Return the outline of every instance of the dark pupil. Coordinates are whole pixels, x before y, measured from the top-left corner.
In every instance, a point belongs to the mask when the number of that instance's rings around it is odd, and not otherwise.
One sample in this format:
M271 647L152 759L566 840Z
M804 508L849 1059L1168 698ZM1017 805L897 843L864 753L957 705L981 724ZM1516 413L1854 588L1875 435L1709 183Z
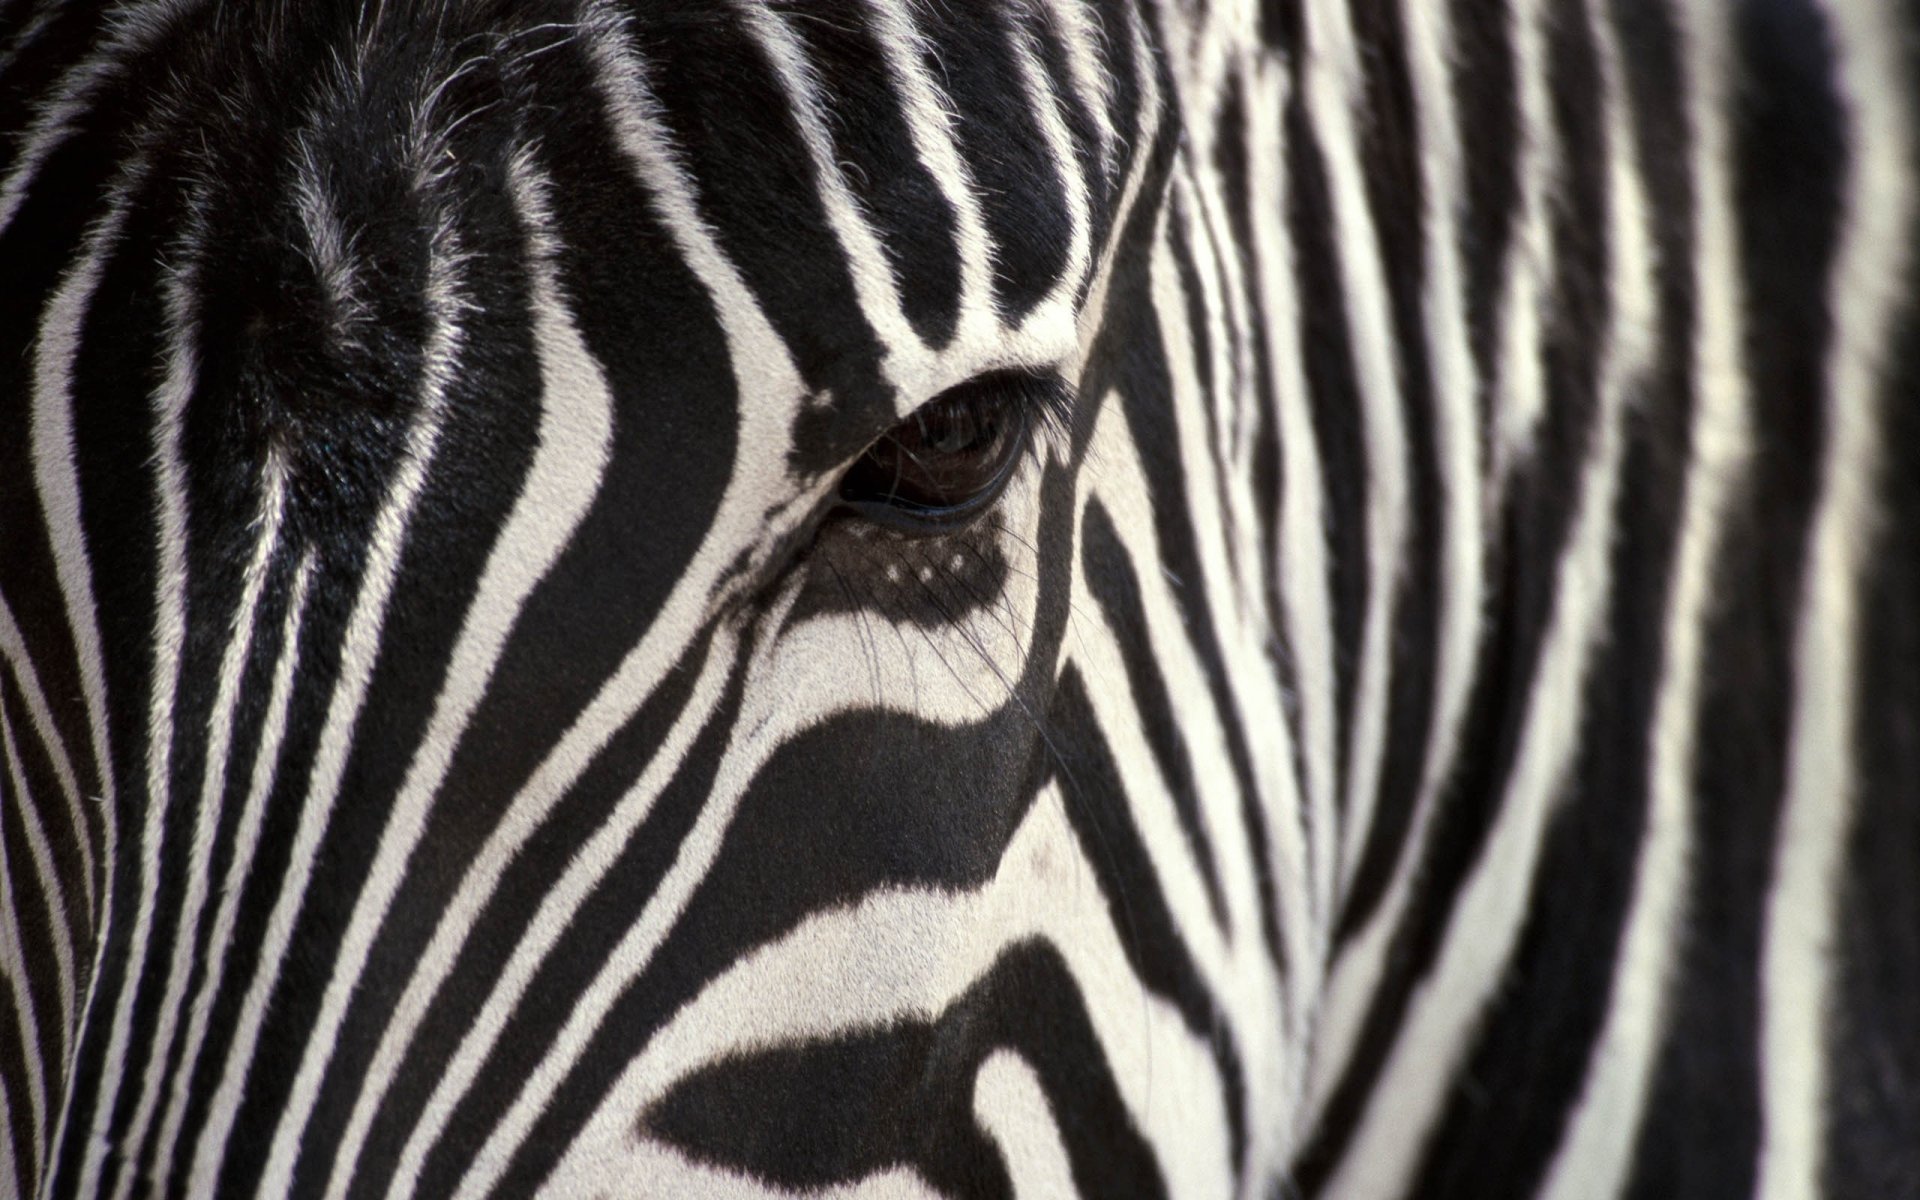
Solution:
M962 388L927 405L878 440L848 473L841 487L842 498L856 503L885 505L910 510L935 511L962 507L996 489L1018 448L1019 404L1002 389Z

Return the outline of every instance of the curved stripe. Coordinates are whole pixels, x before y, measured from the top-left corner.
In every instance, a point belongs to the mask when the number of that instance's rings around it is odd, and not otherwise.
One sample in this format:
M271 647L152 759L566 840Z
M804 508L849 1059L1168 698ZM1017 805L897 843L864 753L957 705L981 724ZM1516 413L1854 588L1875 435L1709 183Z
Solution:
M393 803L364 887L354 905L316 1017L306 1032L306 1045L291 1093L283 1106L260 1189L269 1195L289 1191L299 1138L310 1115L348 1003L378 931L395 899L468 723L480 703L527 597L558 559L595 498L610 457L614 405L605 378L580 337L554 270L555 247L547 196L551 183L523 154L512 161L508 184L528 238L534 337L543 381L537 447L520 495L494 543L450 659L432 715Z
M1874 547L1873 498L1879 485L1883 365L1897 350L1886 341L1911 282L1914 148L1903 72L1905 38L1889 16L1871 5L1833 4L1828 9L1838 86L1850 116L1845 215L1827 297L1835 332L1825 371L1827 438L1804 572L1793 654L1794 699L1785 796L1768 896L1761 970L1762 1149L1756 1195L1772 1200L1799 1200L1820 1195L1828 1109L1826 1067L1840 860L1853 815L1861 581Z

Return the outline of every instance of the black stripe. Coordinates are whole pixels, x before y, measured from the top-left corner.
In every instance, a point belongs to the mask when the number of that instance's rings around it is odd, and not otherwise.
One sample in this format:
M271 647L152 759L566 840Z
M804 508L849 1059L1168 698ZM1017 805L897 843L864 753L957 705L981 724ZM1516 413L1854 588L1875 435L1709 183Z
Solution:
M1598 332L1606 327L1606 194L1597 184L1606 149L1597 109L1598 81L1587 22L1563 16L1550 24L1549 67L1567 85L1557 91L1551 118L1570 172L1565 209L1551 213L1554 287L1541 348L1547 397L1531 458L1515 467L1493 560L1499 567L1488 609L1494 633L1483 641L1452 782L1442 794L1403 923L1393 934L1380 987L1372 999L1356 1047L1301 1161L1300 1184L1304 1196L1316 1195L1344 1154L1396 1041L1415 989L1433 967L1445 944L1455 904L1493 829L1531 711L1546 633L1559 592L1559 563L1566 548L1596 416Z
M933 177L917 156L902 108L904 102L887 63L869 30L850 11L825 12L803 0L782 0L776 6L817 74L829 132L846 180L880 234L901 293L903 308L916 333L934 348L945 346L956 330L960 302L959 250L954 236L955 212Z
M1460 230L1460 260L1466 271L1466 322L1480 386L1478 406L1482 431L1482 462L1489 462L1492 387L1502 376L1499 354L1499 306L1504 287L1504 269L1520 202L1518 96L1511 23L1514 19L1505 0L1451 0L1449 24L1453 31L1452 76L1464 174L1463 218Z
M9 1117L6 1134L10 1139L18 1178L27 1181L22 1195L33 1195L43 1167L38 1162L39 1149L36 1145L40 1132L34 1120L30 1102L30 1069L19 1033L20 1025L16 984L10 979L0 989L0 1089L7 1098ZM57 1103L58 1090L50 1086L49 1103ZM46 1063L42 1065L49 1070L57 1069L58 1063Z
M1367 461L1361 426L1362 402L1347 318L1329 182L1321 150L1300 96L1304 83L1297 75L1285 112L1287 224L1294 248L1300 324L1298 336L1324 492L1323 524L1326 530L1336 731L1333 793L1344 801L1362 623L1370 580L1366 541Z
M24 696L11 671L0 670L0 721L11 731L14 750L27 792L15 801L23 807L31 796L49 847L51 861L64 897L65 911L59 915L57 934L75 948L75 989L85 989L91 962L85 951L90 949L93 914L87 910L82 844L75 838L71 822L52 759L33 724ZM0 774L4 774L10 788L13 782L4 757L0 755ZM78 797L77 808L90 807L86 797Z
M594 759L502 873L492 896L467 928L451 970L435 992L387 1091L376 1099L375 1113L348 1193L351 1198L384 1195L405 1142L541 905L588 840L602 827L683 714L711 643L703 641ZM363 1081L355 1065L369 1060L401 986L400 964L416 964L447 898L433 891L430 912L401 923L390 919L370 962L394 964L392 977L379 984L370 972L361 987L379 987L381 1002L357 1001L330 1071L306 1143L312 1146L336 1146ZM664 792L635 838L672 854L697 812L698 788L676 782ZM728 705L737 704L740 669L735 663L723 704L693 749L708 753L730 723ZM323 1154L296 1178L296 1195L317 1191L333 1164ZM438 823L446 835L471 840L450 804ZM458 879L410 881L403 895L426 891L430 883L450 890ZM649 859L642 892L650 892L665 869ZM623 933L640 910L636 907L610 928ZM566 1017L565 1006L542 1006L557 1020ZM532 995L579 994L532 991Z
M1026 24L1011 13L984 14L943 5L927 7L917 14L925 36L942 50L930 73L954 109L960 144L994 249L994 299L1005 320L1017 321L1044 297L1065 271L1070 225L1064 198L1065 181L1034 113L1013 48L1015 39L1027 37Z
M697 181L699 209L822 404L795 428L795 470L808 474L836 467L895 421L893 392L881 373L882 347L860 308L846 259L825 213L819 181L793 116L794 103L757 44L731 18L716 13L709 0L678 0L648 5L637 26L643 66L690 179ZM631 285L646 286L646 276L635 276Z
M39 887L24 823L24 805L13 802L10 779L5 805L0 807L0 857L7 865L7 888L13 907L0 917L17 931L18 941L11 949L25 970L25 998L32 1008L31 1034L48 1090L49 1114L58 1114L64 1074L68 1031L62 1028L54 939L64 936L57 923L50 896ZM29 1109L28 1093L9 1087L7 1100L17 1111ZM21 1002L18 978L11 980L15 1002ZM17 1035L17 1022L8 1031Z
M1231 930L1213 846L1200 816L1198 788L1186 739L1161 669L1150 657L1151 644L1138 579L1116 529L1104 506L1097 501L1089 502L1083 519L1082 572L1111 630L1113 643L1121 657L1143 736L1168 790L1180 823L1192 851L1216 921L1222 929Z
M1013 1185L996 1144L985 1136L974 1114L975 1080L984 1061L997 1050L1010 1049L1038 1075L1069 1158L1076 1187L1087 1196L1152 1198L1166 1193L1153 1152L1133 1126L1071 973L1057 950L1039 940L1006 949L994 966L932 1021L897 1021L887 1028L721 1060L688 1076L637 1119L636 1133L669 1142L696 1159L747 1172L781 1186L798 1189L857 1180L906 1162L946 1196L1011 1197Z
M1711 590L1720 603L1708 629L1695 777L1694 885L1671 1014L1648 1104L1660 1116L1642 1127L1630 1196L1733 1197L1750 1193L1760 1138L1758 1059L1760 958L1795 688L1792 663L1807 532L1825 436L1818 404L1831 325L1825 306L1826 282L1838 229L1847 140L1833 84L1827 30L1814 4L1773 0L1733 11L1733 79L1756 81L1738 90L1731 115L1747 376L1754 428L1751 484L1735 505Z
M1920 476L1920 315L1909 287L1884 344L1890 352L1872 404L1878 421L1872 451L1881 456L1861 601L1855 739L1857 782L1851 832L1838 874L1841 890L1835 940L1841 966L1833 1003L1827 1089L1830 1106L1823 1183L1835 1196L1920 1197L1920 1107L1920 892L1912 868L1920 855L1920 659ZM1920 70L1910 45L1901 61L1909 129L1920 109L1914 85ZM1914 217L1907 245L1920 245L1920 216ZM1909 169L1904 181L1910 198L1914 179Z
M1432 718L1439 616L1441 514L1448 503L1477 504L1478 495L1448 497L1439 484L1434 414L1437 403L1466 404L1468 396L1436 397L1424 319L1426 239L1421 225L1424 191L1418 156L1417 123L1397 5L1386 0L1357 0L1354 21L1363 38L1361 50L1367 104L1361 139L1361 159L1389 296L1406 443L1406 522L1387 645L1389 689L1372 823L1338 919L1337 944L1354 935L1373 913L1403 855L1424 768Z

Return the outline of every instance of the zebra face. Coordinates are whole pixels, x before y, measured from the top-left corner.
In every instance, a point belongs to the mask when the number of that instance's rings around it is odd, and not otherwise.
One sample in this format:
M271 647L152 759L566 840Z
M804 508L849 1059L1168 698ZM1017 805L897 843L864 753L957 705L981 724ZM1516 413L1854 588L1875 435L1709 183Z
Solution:
M75 1056L70 1091L43 1115L45 1167L60 1188L414 1193L785 1188L905 1174L947 1190L999 1192L1049 1166L1018 1148L1055 1096L1073 1176L1107 1194L1162 1177L1168 1138L1193 1179L1218 1183L1277 1154L1276 1074L1283 1024L1267 954L1205 950L1240 999L1208 998L1178 924L1230 918L1254 948L1273 937L1269 876L1215 865L1194 797L1222 803L1253 784L1246 736L1219 718L1226 653L1267 654L1263 629L1187 596L1235 524L1183 508L1226 372L1190 360L1180 277L1202 259L1167 239L1177 139L1159 31L1127 6L707 5L556 8L189 7L123 28L86 86L126 157L90 174L85 211L41 215L80 267L52 291L38 344L30 476L40 496L79 495L14 606L39 586L76 625L71 648L35 645L51 690L77 698L57 719L92 856L68 887L98 897L71 950L81 981L47 1035L43 1065ZM1126 803L1143 786L1186 866L1170 894ZM1198 621L1206 649L1169 674L1153 657ZM1176 730L1181 709L1211 712L1198 754Z
M1134 1196L1322 1199L1915 1195L1920 1121L1920 804L1920 518L1914 12L1858 0L1216 0L20 0L0 7L0 1197Z

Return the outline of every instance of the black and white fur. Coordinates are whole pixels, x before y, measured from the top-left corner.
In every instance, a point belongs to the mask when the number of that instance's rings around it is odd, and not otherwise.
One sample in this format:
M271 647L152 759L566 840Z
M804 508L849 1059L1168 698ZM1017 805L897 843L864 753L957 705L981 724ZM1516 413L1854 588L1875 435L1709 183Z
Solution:
M1023 1195L1319 1197L1920 1197L1920 343L1912 289L1920 19L1869 0L1295 0L1206 4L1109 0L316 0L14 3L0 24L0 1191L21 1196ZM990 513L966 526L911 537L836 507L841 476L883 432L954 387L1035 379L1030 445Z

